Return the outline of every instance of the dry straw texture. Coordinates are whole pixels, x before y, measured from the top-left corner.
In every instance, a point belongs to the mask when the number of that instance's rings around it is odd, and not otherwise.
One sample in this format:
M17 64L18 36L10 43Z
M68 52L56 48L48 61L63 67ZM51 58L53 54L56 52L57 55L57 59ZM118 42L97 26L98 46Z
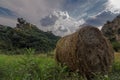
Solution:
M56 61L59 63L67 65L70 69L72 71L78 71L82 76L86 76L88 78L92 76L95 73L108 74L109 70L110 71L113 61L114 57L114 53L112 47L110 43L97 28L91 26L87 26L82 28L76 32L70 35L64 37L59 40L56 47Z

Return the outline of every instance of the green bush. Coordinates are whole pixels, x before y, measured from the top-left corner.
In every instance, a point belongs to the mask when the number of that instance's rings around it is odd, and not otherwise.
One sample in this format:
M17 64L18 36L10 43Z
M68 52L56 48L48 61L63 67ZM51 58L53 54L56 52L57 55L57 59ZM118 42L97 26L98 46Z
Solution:
M112 41L113 48L117 53L120 49L120 42L114 41L113 43Z
M113 71L109 74L110 80L120 80L120 62L114 62L112 70Z
M12 78L14 78L14 80L17 80L15 79L20 80L41 80L41 76L40 73L41 75L41 70L38 63L37 63L33 57L34 51L33 49L28 49L25 51L28 51L24 54L26 55L22 58L21 57L21 61L19 61L19 67L17 67L15 72L12 74L14 74Z

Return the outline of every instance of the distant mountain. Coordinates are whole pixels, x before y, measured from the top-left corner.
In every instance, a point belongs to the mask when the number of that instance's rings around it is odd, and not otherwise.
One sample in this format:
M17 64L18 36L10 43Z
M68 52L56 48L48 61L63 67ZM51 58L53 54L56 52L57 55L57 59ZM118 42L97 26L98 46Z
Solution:
M57 41L59 38L59 37L54 35L53 33L49 32L45 32L39 29L34 25L31 24L27 22L21 18L18 18L18 23L16 27L14 28L12 28L8 26L0 25L0 49L1 51L5 51L9 52L11 51L16 53L17 54L21 53L23 49L23 52L25 48L31 48L35 49L36 52L45 52L50 51L54 49Z

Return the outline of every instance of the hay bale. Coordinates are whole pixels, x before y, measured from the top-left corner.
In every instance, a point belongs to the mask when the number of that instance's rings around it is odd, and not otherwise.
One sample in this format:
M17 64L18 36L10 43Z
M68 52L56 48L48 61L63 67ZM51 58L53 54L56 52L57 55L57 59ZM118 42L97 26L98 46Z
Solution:
M87 26L82 28L76 32L70 35L64 37L59 40L56 47L56 61L59 63L67 65L70 69L72 71L79 71L79 72L82 76L86 76L87 78L91 77L92 74L93 76L93 73L100 73L104 75L104 74L108 74L108 73L110 70L111 69L114 57L114 53L112 47L110 43L97 28L91 26Z

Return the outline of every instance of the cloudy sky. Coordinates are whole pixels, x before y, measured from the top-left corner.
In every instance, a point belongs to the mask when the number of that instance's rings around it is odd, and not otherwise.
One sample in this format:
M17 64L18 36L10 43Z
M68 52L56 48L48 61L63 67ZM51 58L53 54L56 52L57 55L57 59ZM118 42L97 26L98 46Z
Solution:
M33 24L37 25L40 29L47 31L53 31L53 33L57 35L64 36L70 34L74 32L81 27L81 25L87 24L97 26L95 27L99 27L103 25L107 20L111 20L120 13L120 0L0 0L0 24L7 25L13 27L15 27L16 23L16 18L18 17L22 17Z

